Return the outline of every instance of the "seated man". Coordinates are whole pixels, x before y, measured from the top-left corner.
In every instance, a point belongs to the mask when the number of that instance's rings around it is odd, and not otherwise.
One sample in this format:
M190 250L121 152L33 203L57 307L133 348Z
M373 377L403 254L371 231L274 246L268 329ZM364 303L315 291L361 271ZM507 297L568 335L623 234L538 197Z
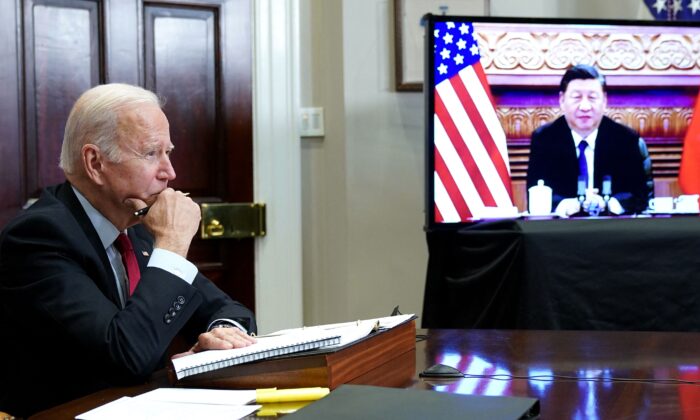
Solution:
M593 213L606 205L601 195L603 178L610 177L612 192L608 204L610 212L617 214L642 212L647 206L647 188L643 157L640 151L638 133L604 116L607 102L604 77L593 67L586 65L577 65L566 70L560 84L559 100L564 116L533 131L527 178L527 188L537 184L538 180L543 180L546 185L552 188L553 206L557 214L564 216L575 214L582 209L577 197L579 192L578 183L581 178L586 190L583 211Z
M170 162L171 144L168 121L155 94L138 87L119 84L101 85L85 92L75 104L67 120L60 160L67 182L45 189L37 202L9 223L0 236L0 372L0 408L18 416L25 416L107 387L142 382L164 365L169 344L178 333L194 344L189 352L249 346L256 340L247 334L257 331L253 312L228 297L186 260L190 243L200 224L200 207L184 194L167 187L176 174ZM144 216L135 215L136 210L151 206Z

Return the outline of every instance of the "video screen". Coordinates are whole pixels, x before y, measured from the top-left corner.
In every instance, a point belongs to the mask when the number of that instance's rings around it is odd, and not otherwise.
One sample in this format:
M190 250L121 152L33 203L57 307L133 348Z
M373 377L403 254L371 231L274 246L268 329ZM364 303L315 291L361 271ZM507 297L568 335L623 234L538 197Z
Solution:
M427 15L425 40L426 158L426 228L452 227L489 219L528 217L547 218L641 216L675 213L698 213L698 196L685 194L677 181L683 145L700 85L700 26L696 23L680 22L531 19Z

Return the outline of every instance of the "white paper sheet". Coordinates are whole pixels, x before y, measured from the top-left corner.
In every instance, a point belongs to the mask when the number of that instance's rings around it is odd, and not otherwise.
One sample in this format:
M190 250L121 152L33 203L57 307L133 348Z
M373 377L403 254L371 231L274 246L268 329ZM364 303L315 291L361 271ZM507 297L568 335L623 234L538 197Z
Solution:
M139 395L133 398L140 399L145 399L153 401L172 402L200 404L229 405L245 405L255 401L256 395L256 390L229 390L209 389L187 388L159 388L152 391Z
M155 401L143 398L122 397L122 398L79 415L75 419L82 420L155 420L194 419L199 418L211 420L240 419L258 410L262 406L256 405L225 405L195 404Z

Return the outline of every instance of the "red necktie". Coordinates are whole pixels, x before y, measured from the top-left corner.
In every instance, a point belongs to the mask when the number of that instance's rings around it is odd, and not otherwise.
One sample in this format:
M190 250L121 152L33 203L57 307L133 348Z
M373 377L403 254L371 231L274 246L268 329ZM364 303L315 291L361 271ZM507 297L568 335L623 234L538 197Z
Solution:
M129 281L129 296L132 295L140 279L140 272L137 260L133 248L132 244L128 236L121 232L114 243L122 258L122 261L126 270Z

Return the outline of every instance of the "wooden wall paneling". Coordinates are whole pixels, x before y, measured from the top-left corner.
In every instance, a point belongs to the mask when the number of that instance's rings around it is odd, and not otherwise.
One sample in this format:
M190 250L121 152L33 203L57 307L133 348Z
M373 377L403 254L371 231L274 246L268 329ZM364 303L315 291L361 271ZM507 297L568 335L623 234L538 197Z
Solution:
M175 149L172 155L172 161L177 173L173 186L186 191L197 197L208 196L217 197L221 195L217 187L217 178L221 173L215 164L222 156L217 152L221 138L219 117L216 105L221 92L217 89L215 15L213 10L200 9L196 10L145 6L146 88L155 91L166 100L164 110L171 123L170 132Z
M36 196L42 187L64 181L64 176L58 164L65 122L72 106L81 93L100 82L102 70L99 29L100 25L99 3L95 1L79 0L24 0L24 43L25 61L24 65L26 121L26 169L27 195Z
M254 201L253 178L253 125L252 80L253 58L252 0L229 0L222 5L221 29L221 39L226 41L221 43L221 61L222 75L224 122L225 147L224 151L227 180L225 186L228 199L237 202L250 202ZM237 280L231 285L237 289L235 296L243 296L250 300L248 306L254 309L255 299L255 254L254 239L229 241L229 246L222 250L222 259L233 279L253 279L247 284Z
M104 42L105 72L105 83L112 83L117 82L143 86L143 56L142 52L143 44L142 36L143 32L142 20L143 21L141 4L140 0L103 0L104 28L103 26Z
M21 29L19 14L20 3L13 1L1 1L0 7L0 61L0 115L0 175L3 185L0 189L0 229L13 217L24 202L24 183L22 179L22 149L20 141L22 134L21 116L22 112L21 89L21 80L20 76L22 64L18 58L22 56L18 52Z
M173 162L177 175L172 187L190 192L195 200L202 202L252 201L252 124L251 59L250 6L246 0L212 1L201 0L182 5L165 1L150 2L144 5L144 52L145 86L166 99L165 112L170 122L171 136L175 147ZM190 251L190 259L196 262L200 270L226 292L248 306L254 309L254 253L253 240L201 240L196 238ZM233 31L232 26L242 26Z

